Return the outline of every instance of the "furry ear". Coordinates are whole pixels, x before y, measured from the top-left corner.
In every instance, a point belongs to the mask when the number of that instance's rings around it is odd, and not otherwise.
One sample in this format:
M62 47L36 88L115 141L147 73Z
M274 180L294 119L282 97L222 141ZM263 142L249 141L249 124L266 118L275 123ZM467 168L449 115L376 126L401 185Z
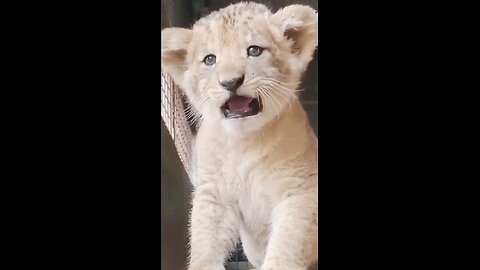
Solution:
M295 4L297 5L290 5L278 11L270 17L270 21L276 29L277 38L282 39L286 38L291 41L291 53L298 55L303 59L310 61L313 54L318 44L318 14L314 9L308 6Z
M167 28L161 31L161 59L162 69L171 75L173 79L178 84L180 83L187 66L186 59L188 46L192 38L192 30L187 29L183 28Z

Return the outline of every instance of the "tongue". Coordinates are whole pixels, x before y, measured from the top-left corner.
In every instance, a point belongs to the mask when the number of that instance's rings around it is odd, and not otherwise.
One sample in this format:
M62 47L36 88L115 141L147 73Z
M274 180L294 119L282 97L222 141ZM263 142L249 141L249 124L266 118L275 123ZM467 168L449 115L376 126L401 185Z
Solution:
M230 112L235 113L240 113L247 112L249 109L249 104L252 100L254 98L240 96L236 96L231 98L227 101Z

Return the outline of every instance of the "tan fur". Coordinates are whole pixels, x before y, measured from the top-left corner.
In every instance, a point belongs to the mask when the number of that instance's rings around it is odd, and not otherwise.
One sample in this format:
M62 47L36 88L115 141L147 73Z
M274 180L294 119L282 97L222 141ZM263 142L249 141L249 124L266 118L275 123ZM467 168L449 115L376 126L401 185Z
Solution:
M296 89L317 45L317 14L312 8L300 5L292 5L273 13L260 3L238 3L213 13L197 22L192 29L171 28L162 30L162 67L185 92L197 118L202 119L194 145L194 176L191 180L195 187L191 217L190 270L211 270L224 269L224 262L240 237L248 259L259 270L296 270L305 269L317 259L318 197L317 139L309 126L307 116L297 98ZM229 97L229 92L219 86L219 81L237 77L245 73L245 81L238 91L240 95L263 98L264 108L258 115L239 119L226 119L219 110ZM253 58L247 56L246 51L251 44L266 48L261 56ZM201 62L207 54L216 54L217 62L212 66L207 66Z

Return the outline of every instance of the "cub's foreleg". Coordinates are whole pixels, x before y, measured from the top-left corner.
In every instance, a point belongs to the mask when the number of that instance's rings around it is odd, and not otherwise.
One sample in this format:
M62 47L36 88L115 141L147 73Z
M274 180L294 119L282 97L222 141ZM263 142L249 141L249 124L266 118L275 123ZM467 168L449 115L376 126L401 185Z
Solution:
M318 208L316 191L302 194L292 195L286 198L275 207L272 214L272 233L268 244L264 263L260 270L306 270L308 266L316 261L318 254L317 246L318 232Z
M224 270L224 261L235 246L238 238L237 220L237 216L236 210L226 204L219 201L218 190L216 185L212 183L205 183L198 186L194 194L193 205L191 216L191 237L190 242L191 248L190 257L189 270Z

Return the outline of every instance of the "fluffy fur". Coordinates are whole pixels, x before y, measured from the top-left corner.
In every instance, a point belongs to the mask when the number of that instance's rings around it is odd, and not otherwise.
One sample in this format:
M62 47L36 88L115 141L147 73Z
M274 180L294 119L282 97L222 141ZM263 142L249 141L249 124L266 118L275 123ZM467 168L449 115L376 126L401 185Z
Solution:
M262 4L241 2L217 11L199 20L192 29L170 28L162 30L162 67L185 92L195 119L201 122L194 144L194 175L192 182L195 188L191 215L190 270L224 270L224 262L240 238L248 259L258 270L304 270L317 259L318 215L318 185L317 140L309 125L307 116L297 98L297 87L317 45L317 12L310 7L301 5L291 5L273 13ZM255 116L237 119L226 119L219 109L230 98L230 92L220 87L219 82L243 75L246 79L238 91L239 95L262 98L264 110ZM246 52L251 44L266 48L259 57L249 57ZM202 61L208 54L215 54L217 61L213 66L207 66Z

